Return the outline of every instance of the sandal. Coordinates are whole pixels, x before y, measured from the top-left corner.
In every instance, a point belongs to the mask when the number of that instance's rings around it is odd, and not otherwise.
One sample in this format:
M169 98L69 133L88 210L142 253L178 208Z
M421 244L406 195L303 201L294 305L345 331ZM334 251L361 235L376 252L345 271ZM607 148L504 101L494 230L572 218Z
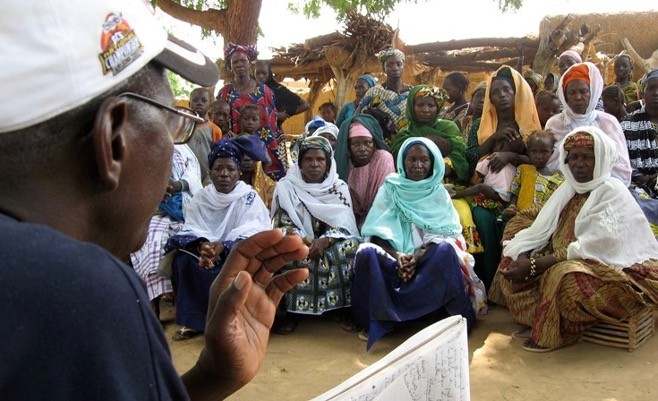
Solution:
M179 329L178 329L172 337L173 342L174 341L182 341L187 340L196 336L200 334L202 332L183 326Z
M358 335L358 338L363 341L366 341L366 343L369 339L369 334L365 330L361 330Z
M362 330L362 327L355 321L351 311L347 310L342 312L340 322L341 328L345 331L349 333L356 333Z
M341 322L341 328L345 331L349 333L357 333L361 331L362 329L361 327L357 322L345 320Z
M299 318L295 317L291 317L290 315L283 318L276 320L273 327L273 332L280 335L287 335L293 333L297 327L299 322Z
M511 334L513 335L510 336L514 339L521 340L526 340L531 338L531 328L529 327L525 327L521 329Z
M525 350L530 352L541 353L545 353L550 352L560 347L555 346L557 347L544 347L540 346L537 344L530 338L525 341L522 347Z

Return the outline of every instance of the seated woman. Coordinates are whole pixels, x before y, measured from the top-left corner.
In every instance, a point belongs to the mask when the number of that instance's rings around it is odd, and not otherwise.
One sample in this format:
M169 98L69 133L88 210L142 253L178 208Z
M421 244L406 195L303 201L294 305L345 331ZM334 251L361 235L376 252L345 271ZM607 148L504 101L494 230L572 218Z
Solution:
M620 179L627 187L631 183L631 169L628 150L622 128L615 117L602 111L596 110L597 104L603 89L603 79L599 70L594 64L587 62L571 66L564 74L560 80L558 87L557 94L563 106L562 112L550 118L546 124L545 129L550 130L554 133L556 140L556 149L548 163L548 168L552 171L557 171L559 164L557 147L567 133L579 127L586 126L597 126L617 144L617 150L620 157L612 170L612 175Z
M320 315L326 312L350 307L351 303L349 278L351 271L351 262L359 244L358 231L351 206L351 198L346 184L338 178L330 144L325 138L317 136L304 139L300 144L298 163L290 168L286 176L276 184L272 204L273 226L281 228L286 235L300 235L310 248L308 257L304 261L290 263L283 271L304 267L308 268L310 273L307 279L285 294L283 303L288 313L277 321L274 329L277 334L286 334L295 330L298 320L295 314ZM358 330L354 325L343 326L348 331Z
M487 158L487 166L481 170L498 173L505 169L512 171L505 183L508 189L515 174L513 170L517 165L529 163L524 143L533 131L541 129L531 89L520 74L508 66L504 66L488 77L483 113L477 133L479 146L478 150L480 158ZM472 214L485 252L476 255L476 271L489 289L500 259L501 249L500 244L504 223L500 216L502 210L497 203L489 204L483 201L472 208ZM499 148L514 149L511 151L495 150Z
M205 330L205 326L210 286L219 273L232 247L239 241L254 234L271 228L269 213L262 200L251 186L239 180L242 154L247 154L253 160L266 161L265 152L259 138L250 134L232 139L221 139L214 144L208 159L212 183L196 194L185 213L185 225L179 233L169 239L165 248L165 252L176 251L169 253L168 260L173 259L172 268L172 277L177 299L176 321L181 327L172 338L175 341L187 339Z
M452 186L462 187L469 182L468 169L468 163L466 159L465 146L462 133L455 122L438 118L446 96L434 87L427 85L418 85L411 89L407 102L406 112L408 124L396 137L391 145L394 156L398 154L401 144L410 137L424 137L434 142L440 150L445 164L444 181ZM454 199L453 204L458 212L469 252L474 253L483 251L473 220L469 203L462 199Z
M576 342L585 330L599 321L614 323L627 318L648 305L654 306L658 298L658 245L644 216L624 185L610 174L617 157L617 145L597 127L580 127L569 133L561 144L559 150L559 161L566 180L551 196L541 209L537 207L521 212L508 223L502 261L494 286L500 288L510 311L518 323L529 327L514 334L515 338L527 338L522 348L532 352L546 352Z
M442 309L451 315L462 314L467 320L470 329L475 323L476 312L485 306L484 287L473 271L473 257L465 251L466 247L457 213L443 184L444 162L438 147L430 140L421 137L407 139L402 145L397 161L398 174L390 174L379 191L362 229L362 235L370 237L370 242L359 247L354 263L354 274L352 288L352 309L357 320L368 332L368 349L379 339L392 329L395 323L409 321Z
M382 130L375 118L367 114L356 114L343 124L339 133L335 157L338 177L347 182L352 200L352 205L358 228L361 227L375 198L378 190L384 182L385 176L395 171L393 159L388 147L384 142Z

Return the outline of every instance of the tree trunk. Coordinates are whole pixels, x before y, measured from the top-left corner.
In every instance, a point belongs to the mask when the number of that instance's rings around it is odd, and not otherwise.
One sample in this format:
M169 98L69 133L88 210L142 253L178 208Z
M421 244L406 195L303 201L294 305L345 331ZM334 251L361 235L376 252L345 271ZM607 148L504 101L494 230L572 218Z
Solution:
M244 45L256 44L257 38L258 18L261 10L262 0L226 0L226 8L222 9L210 9L201 11L197 11L183 6L171 0L158 0L156 4L161 10L175 18L214 32L223 37L225 44L229 42Z

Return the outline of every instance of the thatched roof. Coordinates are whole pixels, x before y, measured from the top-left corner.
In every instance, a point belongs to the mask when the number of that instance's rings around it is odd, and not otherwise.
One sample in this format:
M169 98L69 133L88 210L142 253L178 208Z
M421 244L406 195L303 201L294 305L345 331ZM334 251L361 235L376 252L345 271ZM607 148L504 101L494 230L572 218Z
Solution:
M375 20L357 13L353 12L347 15L342 31L320 36L306 40L304 43L294 44L286 48L278 48L272 49L276 55L271 61L272 70L279 78L308 79L314 81L328 82L333 76L330 62L327 58L331 53L330 48L338 48L352 54L361 53L370 56L391 45L396 33L389 25L380 20Z

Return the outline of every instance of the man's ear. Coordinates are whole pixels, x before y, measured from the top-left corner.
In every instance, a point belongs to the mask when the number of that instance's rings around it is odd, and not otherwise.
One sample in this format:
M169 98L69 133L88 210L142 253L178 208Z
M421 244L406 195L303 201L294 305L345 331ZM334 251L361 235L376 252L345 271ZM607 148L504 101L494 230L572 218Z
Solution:
M126 101L121 98L113 96L104 100L97 111L92 134L92 138L96 165L98 173L99 184L106 190L112 191L118 187L125 153L126 139L125 137L128 114Z

